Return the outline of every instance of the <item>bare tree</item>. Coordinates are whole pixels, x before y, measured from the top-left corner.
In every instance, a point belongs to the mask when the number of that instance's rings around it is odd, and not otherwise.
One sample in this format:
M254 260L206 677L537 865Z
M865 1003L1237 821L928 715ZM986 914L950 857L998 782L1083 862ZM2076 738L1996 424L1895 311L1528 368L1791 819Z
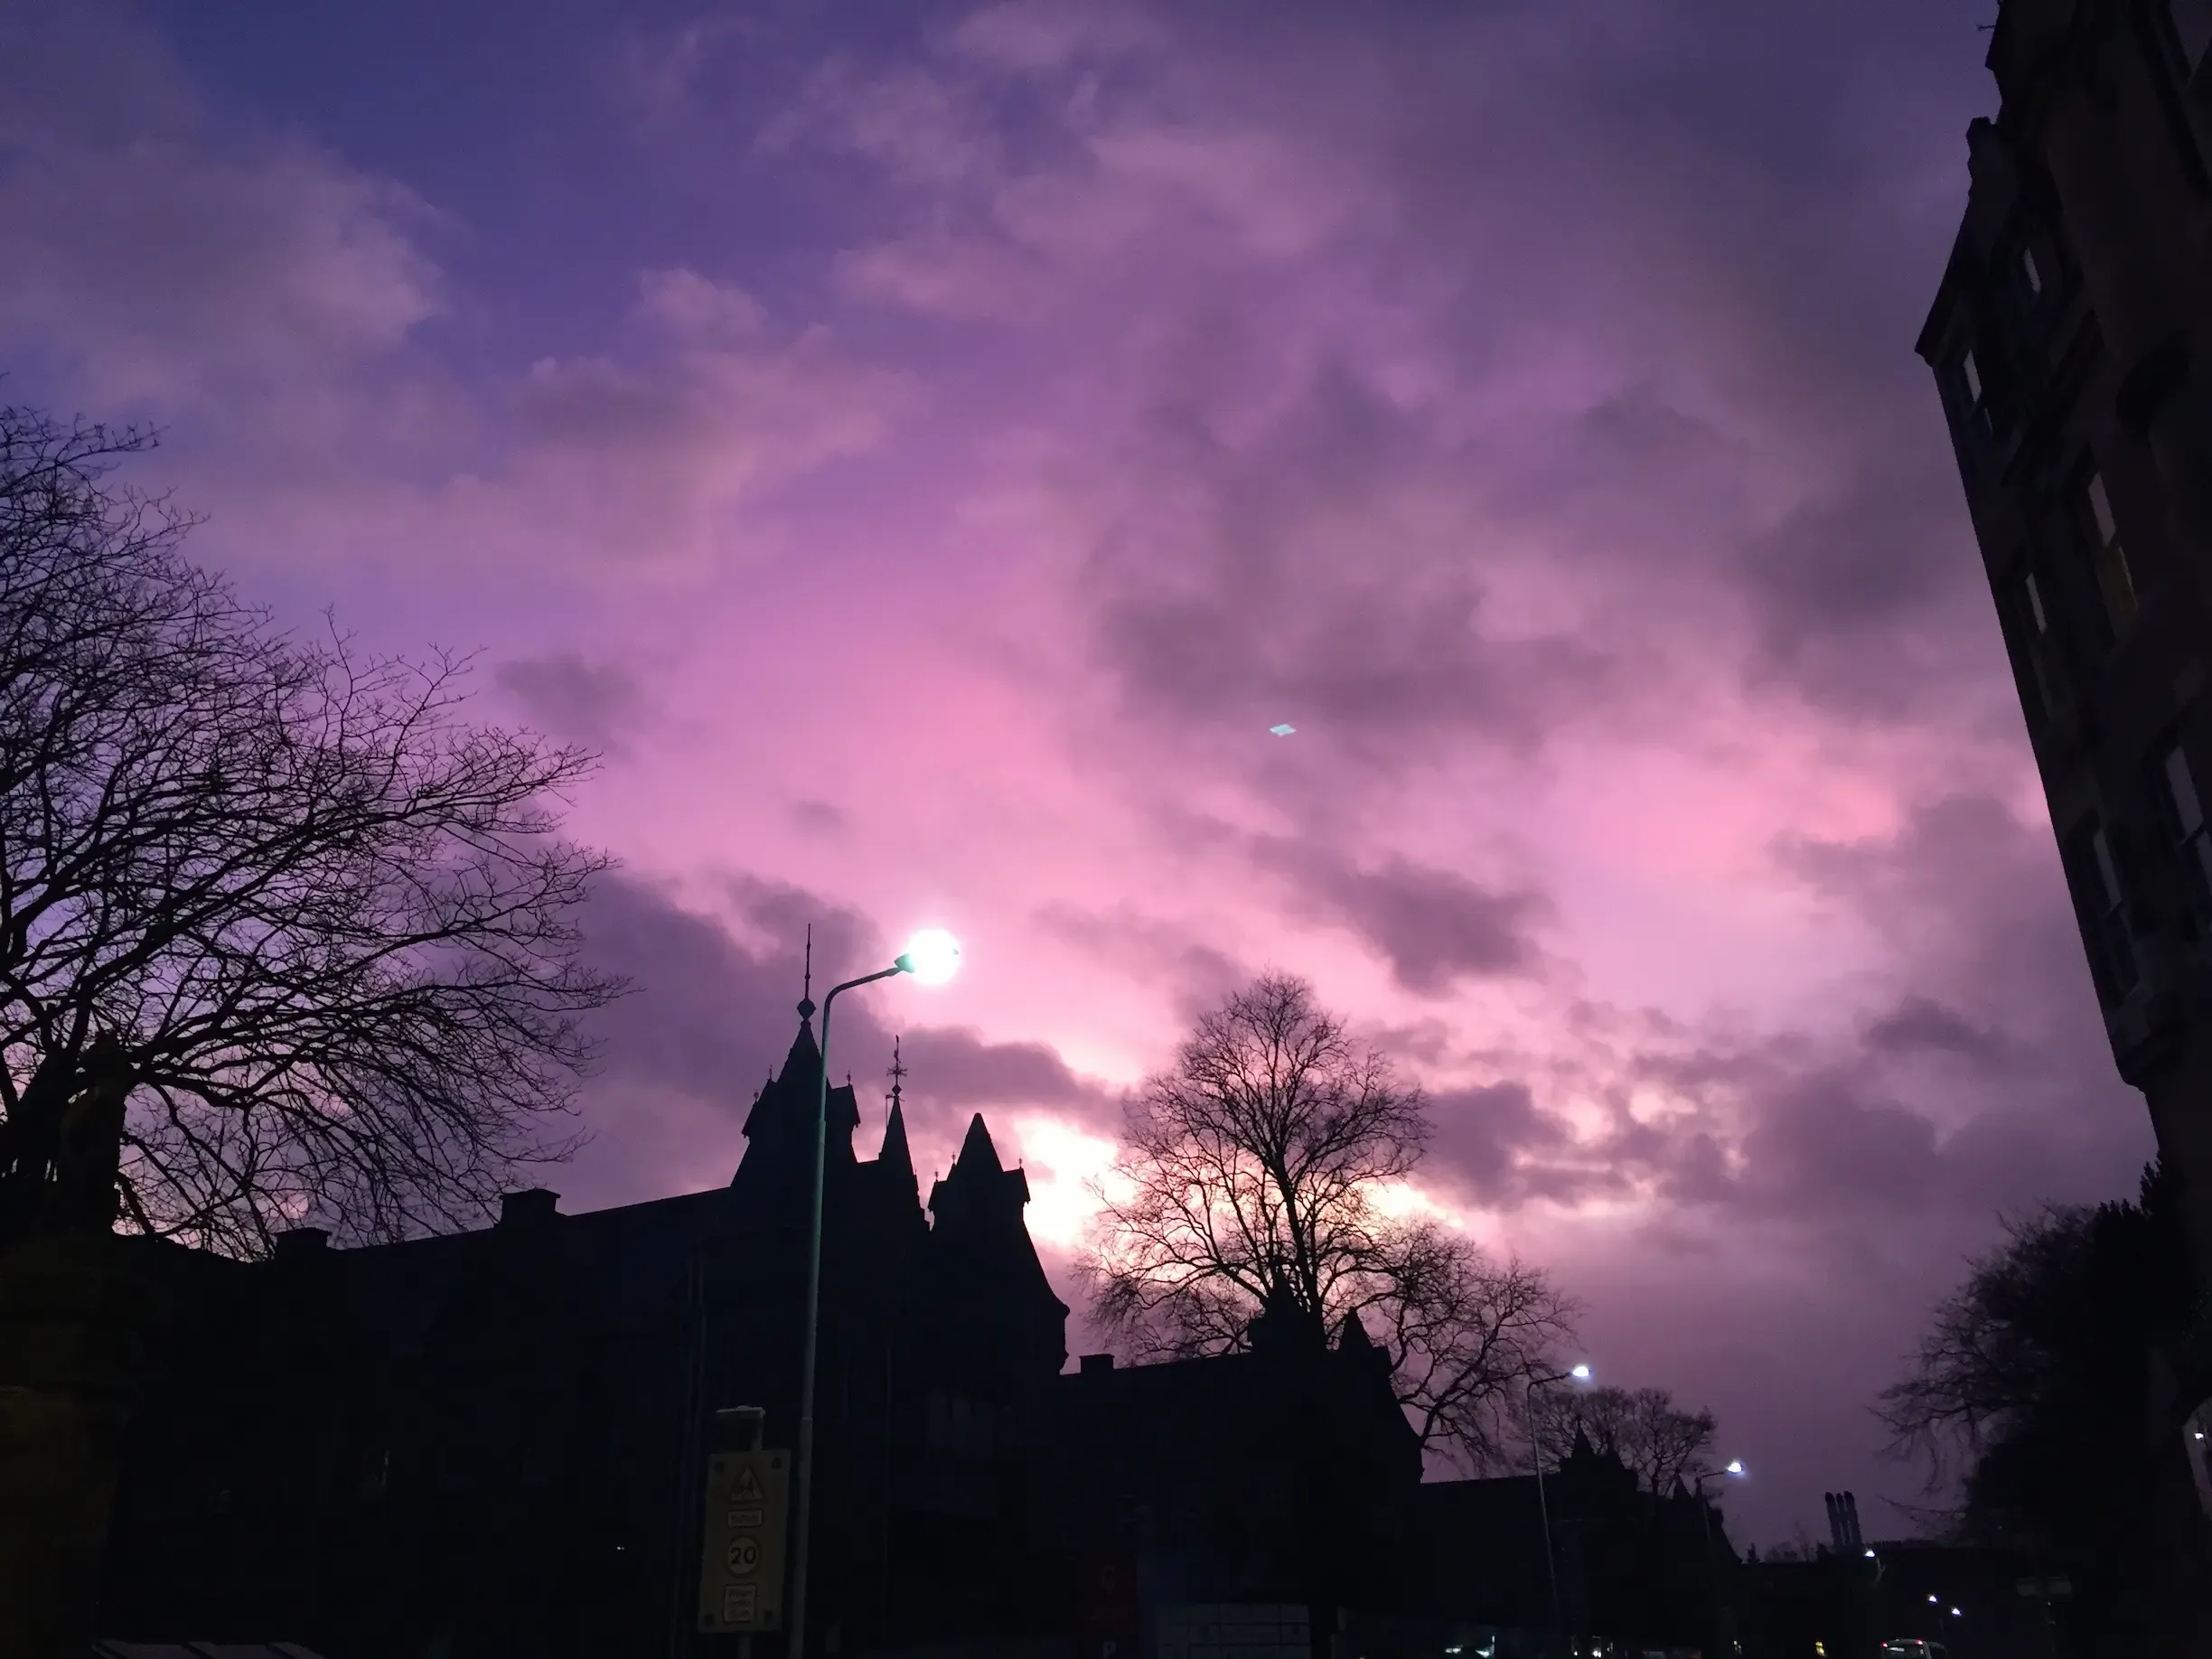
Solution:
M349 1237L388 1238L479 1217L520 1163L563 1156L574 1140L550 1132L590 1054L579 1021L621 988L579 965L570 910L605 860L559 838L558 807L592 757L461 719L465 662L442 654L423 664L361 655L341 636L297 640L182 555L188 519L105 480L112 464L151 443L145 436L0 408L0 1232L23 1231L51 1200L65 1112L102 1075L124 1103L117 1190L128 1226L235 1252L258 1252L281 1227L313 1219Z
M1937 1308L1903 1377L1881 1394L1876 1413L1890 1431L1894 1454L1926 1459L1929 1491L1956 1497L1949 1516L1954 1538L2029 1549L2066 1566L2076 1587L2067 1607L2085 1627L2122 1634L2147 1646L2146 1612L2199 1591L2202 1567L2160 1516L2189 1450L2161 1371L2201 1313L2189 1271L2179 1178L2156 1163L2144 1170L2136 1200L2085 1207L2049 1206L2010 1224L2003 1243L1972 1263L1964 1283Z
M1430 1224L1392 1221L1376 1207L1379 1189L1412 1175L1429 1134L1419 1090L1400 1087L1385 1055L1354 1043L1341 1020L1321 1009L1303 979L1269 974L1203 1016L1171 1069L1149 1077L1129 1102L1112 1185L1095 1187L1101 1206L1086 1272L1098 1320L1140 1357L1192 1356L1242 1348L1261 1309L1295 1309L1317 1337L1352 1320L1389 1354L1397 1393L1426 1445L1469 1467L1488 1467L1503 1455L1513 1382L1542 1363L1567 1330L1574 1309L1537 1269L1491 1261L1465 1238Z
M1689 1411L1677 1406L1667 1389L1602 1387L1540 1395L1536 1415L1541 1443L1548 1455L1563 1455L1579 1431L1596 1449L1611 1453L1636 1475L1646 1490L1664 1495L1680 1480L1692 1483L1717 1473L1709 1455L1718 1429L1713 1414L1708 1410Z

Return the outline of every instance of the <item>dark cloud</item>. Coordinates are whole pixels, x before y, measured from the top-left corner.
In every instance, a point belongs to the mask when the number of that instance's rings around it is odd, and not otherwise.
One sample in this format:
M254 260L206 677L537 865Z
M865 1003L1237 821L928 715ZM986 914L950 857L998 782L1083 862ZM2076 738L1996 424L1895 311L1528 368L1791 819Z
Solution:
M1168 989L1179 1026L1188 1026L1201 1011L1219 1005L1229 994L1255 978L1255 971L1178 925L1144 916L1127 905L1110 913L1095 913L1067 905L1053 905L1038 912L1034 920L1044 933L1072 945L1092 959L1113 964L1133 978Z
M1254 838L1253 853L1261 864L1290 878L1302 903L1322 916L1349 927L1388 961L1400 986L1419 995L1445 996L1460 979L1520 976L1533 972L1542 963L1534 932L1551 912L1546 897L1525 887L1488 888L1456 872L1393 857L1368 868L1317 845L1273 838Z
M623 754L632 735L649 714L644 696L636 676L620 664L590 662L574 651L503 661L495 671L496 683L520 704L527 717L560 740L577 743L609 755Z
M1539 1109L1528 1086L1517 1080L1478 1088L1437 1092L1429 1096L1429 1116L1437 1129L1430 1154L1454 1186L1474 1204L1484 1205L1518 1204L1533 1195L1562 1197L1557 1191L1538 1191L1527 1183L1532 1167L1559 1151L1569 1139L1564 1121Z
M1954 1010L1924 996L1911 995L1867 1026L1864 1037L1870 1048L1879 1053L1938 1052L1955 1054L1970 1060L1990 1062L2002 1061L2014 1051L2003 1035L1971 1022Z
M1202 399L1181 393L1155 406L1121 462L1145 486L1101 528L1082 582L1099 659L1129 704L1190 743L1215 731L1258 734L1279 720L1298 726L1300 743L1372 761L1402 762L1447 740L1528 748L1555 722L1601 699L1620 680L1609 653L1563 633L1512 633L1491 627L1482 548L1460 534L1424 533L1404 523L1400 491L1461 471L1467 464L1419 421L1391 407L1342 363L1328 364L1260 434L1228 439Z

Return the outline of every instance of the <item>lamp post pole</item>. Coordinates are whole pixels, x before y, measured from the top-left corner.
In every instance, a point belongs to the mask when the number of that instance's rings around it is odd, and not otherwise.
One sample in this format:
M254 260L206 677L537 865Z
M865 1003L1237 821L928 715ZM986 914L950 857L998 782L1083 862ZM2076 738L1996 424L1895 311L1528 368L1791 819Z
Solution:
M1702 1538L1701 1573L1711 1607L1709 1610L1716 1633L1720 1621L1720 1598L1711 1551L1711 1509L1705 1493L1706 1481L1713 1477L1715 1471L1704 1469L1695 1475L1695 1496L1701 1519ZM1744 1477L1745 1470L1741 1460L1731 1460L1720 1473L1737 1478Z
M815 1394L819 1336L826 1155L826 1129L830 1018L835 998L843 991L907 971L904 956L891 967L833 987L826 995L821 1008L820 1065L816 1111L799 1431L796 1461L796 1516L792 1554L792 1619L789 1626L791 1659L804 1659L811 1510Z
M1532 1448L1532 1467L1538 1501L1550 1598L1551 1631L1555 1639L1561 1632L1561 1613L1555 1559L1541 1460L1541 1440L1533 1403L1538 1388L1570 1379L1585 1380L1589 1373L1588 1366L1577 1366L1573 1371L1532 1376L1527 1382L1525 1411Z
M959 955L958 945L946 934L932 930L920 934L890 967L834 986L824 997L820 1045L820 1071L818 1084L799 1434L796 1461L797 1500L792 1569L792 1616L789 1625L789 1659L805 1659L811 1511L815 1388L818 1358L826 1154L826 1134L830 1017L834 998L842 992L902 973L914 973L930 982L949 977Z

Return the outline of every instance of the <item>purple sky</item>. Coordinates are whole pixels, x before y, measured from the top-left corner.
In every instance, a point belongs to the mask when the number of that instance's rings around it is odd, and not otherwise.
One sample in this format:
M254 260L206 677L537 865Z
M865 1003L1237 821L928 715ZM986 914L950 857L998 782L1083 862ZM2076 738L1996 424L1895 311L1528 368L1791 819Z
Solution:
M828 975L866 970L917 923L959 931L969 962L951 988L875 987L836 1033L875 1128L891 1029L904 1029L924 1176L979 1106L1032 1176L1032 1224L1057 1270L1078 1243L1124 1087L1167 1058L1188 1012L1262 966L1305 973L1433 1091L1440 1144L1416 1202L1550 1268L1588 1305L1582 1347L1601 1377L1710 1403L1754 1478L1729 1494L1739 1538L1775 1542L1851 1486L1875 1533L1917 1478L1880 1461L1867 1404L2002 1210L2128 1193L2151 1142L2141 1104L2112 1074L1932 386L1910 350L1964 204L1966 121L1989 109L1984 0L1883 0L1829 9L1733 0L1318 5L690 5L608 0L232 8L0 4L0 357L13 398L166 428L139 477L208 514L196 550L295 621L329 606L372 645L482 648L484 711L605 749L575 823L624 861L588 918L595 951L645 988L610 1018L586 1153L554 1180L573 1211L726 1181L750 1095L788 1042L805 923Z

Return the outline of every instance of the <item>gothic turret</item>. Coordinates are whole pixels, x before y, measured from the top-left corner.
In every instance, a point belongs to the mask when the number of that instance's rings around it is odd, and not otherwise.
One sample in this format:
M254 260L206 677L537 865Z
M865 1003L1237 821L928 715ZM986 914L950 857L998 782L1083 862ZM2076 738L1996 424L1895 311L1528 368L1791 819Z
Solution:
M1053 1293L1022 1216L1030 1195L1024 1171L1003 1167L981 1115L975 1115L952 1168L933 1186L929 1207L933 1218L930 1254L949 1299L970 1311L963 1317L973 1328L973 1341L1017 1354L1019 1364L1040 1376L1054 1375L1064 1363L1066 1306Z
M905 1072L895 1038L894 1062L889 1073L893 1080L886 1119L879 1150L874 1162L860 1167L867 1185L870 1212L886 1223L922 1231L924 1227L918 1182L912 1158L903 1111L902 1085Z
M755 1100L743 1128L748 1146L730 1185L766 1206L809 1190L812 1176L815 1120L820 1099L822 1060L810 1022L815 1007L809 998L799 1004L801 1024L779 1075ZM825 1172L832 1179L856 1161L850 1139L859 1120L853 1089L848 1084L832 1088L828 1094Z

